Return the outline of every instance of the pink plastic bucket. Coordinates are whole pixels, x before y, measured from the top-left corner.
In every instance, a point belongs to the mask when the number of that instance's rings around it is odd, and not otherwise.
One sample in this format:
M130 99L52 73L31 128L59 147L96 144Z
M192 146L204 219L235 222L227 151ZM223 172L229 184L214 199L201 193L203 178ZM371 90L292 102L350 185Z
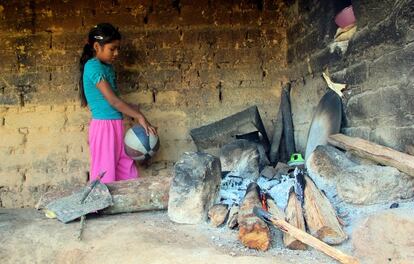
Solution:
M337 14L335 18L335 22L339 27L344 28L350 25L355 23L356 20L354 14L352 5L345 8Z

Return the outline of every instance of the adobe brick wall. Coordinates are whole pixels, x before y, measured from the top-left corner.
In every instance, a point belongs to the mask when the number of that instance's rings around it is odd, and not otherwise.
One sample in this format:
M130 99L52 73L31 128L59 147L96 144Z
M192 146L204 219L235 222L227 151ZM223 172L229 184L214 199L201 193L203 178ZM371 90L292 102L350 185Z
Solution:
M334 8L329 1L313 1L297 0L289 8L292 23L288 26L287 34L288 42L288 66L290 73L289 77L292 82L292 103L296 142L300 151L304 151L308 130L314 109L325 92L327 87L321 75L322 71L327 68L334 81L349 84L343 101L345 117L342 132L349 135L364 138L399 150L404 152L406 144L413 144L414 125L413 121L414 109L412 102L412 96L414 92L414 0L390 1L392 0L368 1L353 0L354 11L357 19L357 32L349 42L346 52L342 52L332 44L337 27L334 22Z
M88 0L58 1L35 0L27 1L10 0L0 3L0 143L0 207L12 207L33 206L41 193L51 188L86 182L88 167L87 123L90 117L88 110L81 108L77 99L78 61L88 30L98 22L111 22L119 27L123 35L121 64L116 65L122 96L128 101L141 104L143 112L159 129L162 147L151 167L142 172L152 174L151 170L164 167L178 159L182 152L195 149L189 134L189 129L215 121L254 104L258 106L270 136L272 131L271 120L277 113L281 83L285 81L287 45L284 5L275 1L190 1L186 0L170 1L117 0L95 1Z

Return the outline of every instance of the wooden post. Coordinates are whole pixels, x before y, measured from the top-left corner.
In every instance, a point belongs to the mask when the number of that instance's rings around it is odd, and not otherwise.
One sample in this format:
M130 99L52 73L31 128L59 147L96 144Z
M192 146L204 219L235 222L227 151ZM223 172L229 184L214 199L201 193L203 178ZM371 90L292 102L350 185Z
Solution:
M260 190L256 183L251 183L246 190L246 194L240 208L238 219L239 225L239 239L246 247L260 250L264 251L268 249L270 245L270 234L269 229L266 223L258 217L252 213L254 206L261 206L259 195Z
M336 215L335 210L325 195L320 191L309 177L305 176L305 181L306 181L304 193L304 207L306 223L310 233L314 236L329 244L340 244L348 238L339 223Z

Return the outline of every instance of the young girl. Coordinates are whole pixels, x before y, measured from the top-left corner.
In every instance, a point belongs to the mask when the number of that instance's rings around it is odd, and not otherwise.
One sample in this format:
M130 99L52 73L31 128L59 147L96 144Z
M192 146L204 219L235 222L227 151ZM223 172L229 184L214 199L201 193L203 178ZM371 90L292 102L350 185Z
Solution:
M92 119L89 125L90 169L90 181L96 179L101 173L106 172L101 180L105 183L121 180L131 179L139 177L138 172L133 160L125 154L123 139L124 135L123 120L123 114L132 117L144 128L147 133L156 134L156 130L147 120L137 107L128 104L119 98L119 91L116 84L116 79L112 64L117 59L119 51L121 36L118 30L110 24L106 23L102 23L92 28L88 35L88 42L84 47L80 62L80 69L81 73L80 84L81 106L88 106L92 114Z

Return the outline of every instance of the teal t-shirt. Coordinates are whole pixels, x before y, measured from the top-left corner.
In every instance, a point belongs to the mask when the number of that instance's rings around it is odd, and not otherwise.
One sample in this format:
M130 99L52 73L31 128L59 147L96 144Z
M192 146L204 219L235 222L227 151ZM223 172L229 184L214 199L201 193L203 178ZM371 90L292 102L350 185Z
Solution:
M102 80L106 80L110 85L115 94L119 97L119 92L116 85L116 80L115 73L113 69L112 65L104 64L100 60L96 58L92 58L86 62L84 68L83 79L84 91L87 102L90 110L91 110L93 119L105 119L107 120L122 119L122 113L110 105L101 92L95 85Z

